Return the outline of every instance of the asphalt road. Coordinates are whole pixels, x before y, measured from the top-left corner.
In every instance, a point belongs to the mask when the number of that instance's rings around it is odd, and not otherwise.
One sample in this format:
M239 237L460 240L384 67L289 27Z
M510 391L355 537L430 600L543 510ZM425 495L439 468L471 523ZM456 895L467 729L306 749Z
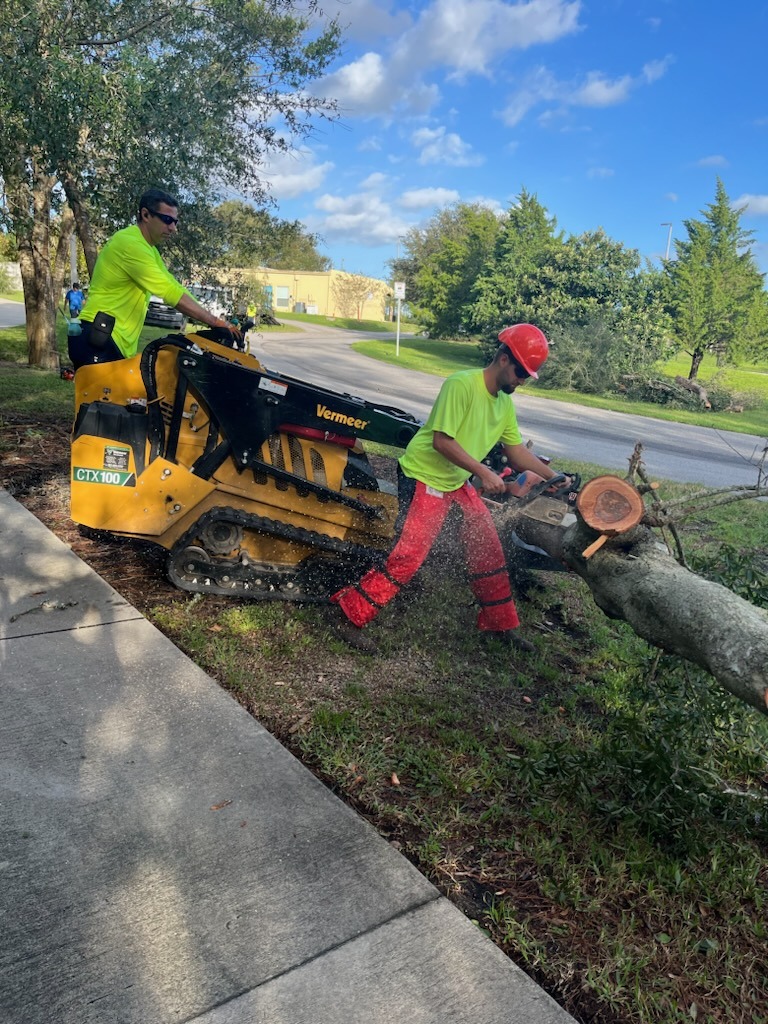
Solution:
M645 465L653 477L701 484L709 487L756 484L757 466L767 439L751 435L727 432L602 410L591 409L536 397L530 388L518 391L514 399L524 438L533 440L535 451L552 457L554 465L567 468L569 460L593 462L623 474L636 442L642 442ZM439 389L442 379L370 359L352 351L350 333L315 327L293 334L251 334L251 351L269 369L371 400L386 403L425 419ZM360 334L359 338L385 337L393 339L391 335Z
M0 329L8 327L12 327L21 325L25 323L25 309L23 303L0 299Z

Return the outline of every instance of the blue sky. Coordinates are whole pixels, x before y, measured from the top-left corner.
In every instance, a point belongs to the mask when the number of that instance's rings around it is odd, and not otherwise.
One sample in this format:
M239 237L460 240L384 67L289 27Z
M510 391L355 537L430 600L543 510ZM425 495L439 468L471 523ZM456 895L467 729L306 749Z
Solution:
M397 0L327 0L322 7L345 25L343 49L327 77L312 90L338 100L341 122L323 126L294 154L263 168L282 218L298 219L323 238L322 252L346 270L388 278L386 262L398 253L398 238L451 202L482 202L494 209L507 210L523 187L535 194L567 234L602 228L612 237L655 261L664 256L670 222L673 239L686 237L683 220L696 217L713 199L718 175L732 200L747 208L741 224L755 233L754 251L762 271L768 271L768 9L765 0L685 0L416 0L407 4Z

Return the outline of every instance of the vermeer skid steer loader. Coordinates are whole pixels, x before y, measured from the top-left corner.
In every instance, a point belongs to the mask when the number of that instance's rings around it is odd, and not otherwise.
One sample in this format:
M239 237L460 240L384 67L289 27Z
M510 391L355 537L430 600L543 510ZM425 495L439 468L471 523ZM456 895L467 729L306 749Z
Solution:
M89 528L156 543L167 551L168 579L184 590L254 598L320 602L371 564L372 558L391 547L397 510L396 486L376 478L361 442L369 440L403 448L421 425L407 413L267 371L256 359L217 342L214 330L171 336L150 343L143 353L127 360L80 368L75 376L76 410L72 446L72 520Z

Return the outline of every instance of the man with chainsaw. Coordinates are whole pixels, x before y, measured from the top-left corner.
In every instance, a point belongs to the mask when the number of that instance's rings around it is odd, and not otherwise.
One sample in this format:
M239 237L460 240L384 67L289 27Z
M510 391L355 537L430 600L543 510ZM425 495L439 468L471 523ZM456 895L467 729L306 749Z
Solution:
M100 252L95 265L87 300L80 315L81 333L68 339L69 355L76 369L83 365L108 362L135 356L151 296L156 295L185 315L212 327L226 330L236 344L241 340L241 331L202 307L167 270L158 251L176 232L179 221L177 200L167 192L153 188L145 192L139 200L136 223L115 233Z
M501 544L490 514L478 491L491 495L504 493L507 487L504 479L482 461L499 441L512 468L528 476L528 483L562 477L542 462L523 443L510 396L529 378L535 378L548 355L548 342L540 328L524 323L502 329L492 362L484 369L460 371L446 379L427 420L407 446L398 466L401 529L397 541L383 568L372 568L358 583L346 587L332 596L331 624L341 639L364 652L373 653L376 646L360 632L418 571L433 545L450 509L457 504L462 514L461 536L473 592L479 605L477 627L498 637L519 650L534 650L531 644L514 633L519 624ZM474 475L477 488L469 481Z

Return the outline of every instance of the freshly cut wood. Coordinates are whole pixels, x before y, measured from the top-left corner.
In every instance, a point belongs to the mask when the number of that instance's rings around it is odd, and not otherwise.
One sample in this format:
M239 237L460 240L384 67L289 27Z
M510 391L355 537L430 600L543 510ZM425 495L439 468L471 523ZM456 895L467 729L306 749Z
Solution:
M592 542L582 553L582 557L587 559L597 552L609 538L628 531L639 524L643 514L644 507L641 495L629 482L612 475L602 475L592 479L581 490L577 499L577 509L587 525L600 532L601 536Z
M560 517L526 514L525 506L498 503L491 511L510 563L515 562L515 535L525 543L541 549L584 579L597 605L610 617L625 620L640 637L669 653L678 655L708 671L724 689L768 716L768 614L721 585L702 578L677 562L649 527L639 524L609 540L596 557L585 558L584 553L594 540L594 528L588 525L580 512L568 511ZM527 512L534 512L535 501Z

